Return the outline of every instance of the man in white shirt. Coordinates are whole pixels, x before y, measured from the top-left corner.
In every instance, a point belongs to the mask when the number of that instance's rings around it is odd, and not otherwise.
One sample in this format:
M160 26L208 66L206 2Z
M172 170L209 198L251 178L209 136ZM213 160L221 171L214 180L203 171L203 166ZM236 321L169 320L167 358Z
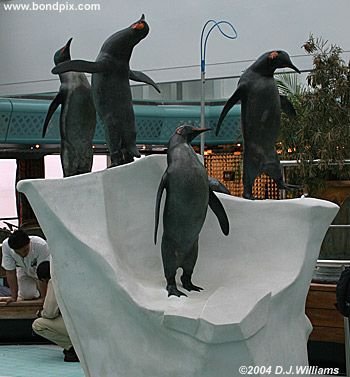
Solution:
M12 296L0 298L1 302L11 303L17 301L17 299L23 300L40 299L44 299L47 287L47 283L38 281L36 271L37 267L40 263L49 259L49 254L47 242L38 236L28 236L23 230L19 229L12 233L8 238L3 241L2 248L2 266L6 271L6 277Z
M38 265L37 274L40 281L45 281L48 283L47 288L47 293L44 302L42 311L38 313L39 318L34 321L32 325L33 331L39 335L55 343L63 348L64 358L64 362L79 362L79 359L75 352L61 314L58 305L51 281L50 270L50 264L47 260Z

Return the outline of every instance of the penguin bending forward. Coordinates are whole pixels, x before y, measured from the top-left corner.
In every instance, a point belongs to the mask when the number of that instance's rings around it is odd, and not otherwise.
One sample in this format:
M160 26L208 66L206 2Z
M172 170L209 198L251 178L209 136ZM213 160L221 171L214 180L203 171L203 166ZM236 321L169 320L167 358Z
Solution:
M179 297L185 294L177 289L175 278L177 269L181 267L183 271L181 281L184 288L189 291L199 291L203 288L194 285L191 280L192 275L198 254L198 238L204 222L208 204L219 220L220 226L226 236L229 232L229 222L223 206L209 186L208 176L205 168L198 158L190 143L199 134L210 129L202 128L195 128L187 124L176 129L175 134L170 138L167 155L168 166L162 178L158 188L155 211L155 225L154 240L156 244L159 219L160 206L163 190L167 191L163 217L163 232L161 250L164 270L167 286L168 296L174 295Z
M61 105L60 124L61 148L60 152L62 169L64 177L91 172L93 161L93 141L96 125L96 112L92 97L91 88L85 74L74 72L67 72L59 75L60 77L61 85L58 93L50 105L44 122L42 136L45 137L49 121L59 105ZM71 61L70 50L71 38L64 47L58 50L54 56L54 64Z
M290 68L299 73L301 72L293 65L288 54L284 51L272 51L264 54L257 59L242 75L238 83L238 87L224 107L219 118L216 129L216 135L218 135L222 122L231 108L240 100L241 102L241 121L244 145L243 160L243 181L244 191L243 196L248 199L253 199L252 190L255 178L265 171L276 182L279 189L297 189L301 187L284 183L279 160L276 152L275 147L280 128L281 114L281 105L283 110L289 115L293 115L294 108L286 98L281 99L273 75L277 68Z
M53 69L52 73L56 74L70 71L87 72L92 73L92 89L95 105L98 113L105 127L106 139L113 167L133 161L135 157L141 157L136 145L136 135L135 118L133 109L131 92L129 79L136 81L144 82L153 86L159 91L157 86L150 77L141 72L130 70L129 63L133 49L140 41L146 37L149 32L149 27L145 20L144 14L140 19L128 27L115 33L105 41L95 62L91 62L82 60L73 60L60 64Z

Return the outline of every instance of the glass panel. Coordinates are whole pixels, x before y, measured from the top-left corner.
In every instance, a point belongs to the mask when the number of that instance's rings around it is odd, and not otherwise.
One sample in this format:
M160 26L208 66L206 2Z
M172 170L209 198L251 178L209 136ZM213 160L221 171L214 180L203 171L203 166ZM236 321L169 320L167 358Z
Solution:
M62 178L63 174L59 155L48 155L44 157L45 165L45 178ZM92 171L97 171L104 170L107 166L107 156L105 155L94 155Z
M350 205L350 198L346 198L344 202L341 204L340 209L337 215L332 224L333 225L339 225L330 227L325 237L322 245L320 254L319 259L329 259L350 260ZM343 225L349 225L349 226L341 226Z
M11 223L15 225L19 225L17 220L12 220L13 217L17 218L17 214L15 196L15 190L16 168L16 159L0 159L0 219L6 219L4 220L0 220L0 228L4 228L8 229L9 226L4 223L4 221Z

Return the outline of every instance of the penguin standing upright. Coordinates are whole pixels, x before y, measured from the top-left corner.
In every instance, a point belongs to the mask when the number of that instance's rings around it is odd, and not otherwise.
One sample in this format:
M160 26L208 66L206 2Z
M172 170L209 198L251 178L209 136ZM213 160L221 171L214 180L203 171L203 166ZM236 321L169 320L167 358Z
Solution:
M61 163L64 177L90 172L92 168L93 158L93 152L92 143L96 126L96 113L89 82L83 73L69 72L60 74L61 85L58 93L50 105L44 123L42 137L45 137L49 121L59 105L61 105L60 124L61 146ZM58 50L54 56L54 61L56 65L71 59L70 50L71 38L64 47Z
M243 196L249 199L253 199L252 190L255 178L263 172L267 173L277 184L279 189L292 189L299 188L299 186L289 185L284 182L275 146L280 128L281 114L281 102L290 114L291 104L284 98L282 102L273 75L277 68L290 68L299 73L301 72L293 65L288 54L284 51L272 51L264 54L257 59L242 75L238 83L237 89L225 105L221 113L216 129L216 135L218 134L221 124L229 111L240 99L241 103L241 121L244 144L243 163L243 181L244 191Z
M208 175L203 165L198 158L190 143L197 135L208 130L204 128L195 128L187 124L176 129L175 133L170 139L168 148L167 157L168 166L162 178L158 189L155 210L155 223L154 242L156 242L161 199L163 190L167 191L163 217L163 232L161 248L164 271L167 282L168 296L173 295L177 296L186 295L177 289L175 280L176 270L181 267L184 271L181 279L183 287L189 291L193 290L198 291L203 289L192 284L191 278L198 254L198 238L206 216L208 204L217 216L222 230L226 236L229 232L229 224L227 216L221 203L209 186Z
M104 124L107 144L111 158L112 166L116 166L133 161L134 157L141 157L136 145L136 135L135 118L133 109L131 92L129 79L147 83L153 86L159 91L158 87L148 76L141 72L130 70L129 63L133 49L140 41L146 37L149 32L149 27L145 20L144 14L140 19L128 27L115 33L105 41L95 62L90 62L82 60L74 60L60 64L51 71L55 74L70 71L87 72L92 73L92 88L93 96L96 108L99 115Z

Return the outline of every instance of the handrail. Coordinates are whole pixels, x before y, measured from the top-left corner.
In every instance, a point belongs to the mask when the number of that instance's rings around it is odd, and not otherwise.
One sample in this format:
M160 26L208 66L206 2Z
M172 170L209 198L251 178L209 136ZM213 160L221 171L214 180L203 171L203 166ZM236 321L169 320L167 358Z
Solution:
M0 218L0 221L7 220L18 220L18 217L2 217L4 218Z
M7 222L10 221L17 220L18 222L18 217L2 217L4 218L0 218L0 221L4 223L7 227L9 229L4 228L0 228L3 231L10 231L10 233L13 229L14 228L18 228L18 225L12 224L11 222ZM7 221L5 220L9 220Z
M318 259L316 265L318 267L341 267L350 266L350 260L330 260Z
M297 166L300 162L300 160L281 160L280 163L282 167L290 167ZM349 165L350 163L350 159L343 159L344 165ZM323 160L319 159L316 159L312 161L314 162L312 163L317 163ZM335 162L334 162L329 164L329 165L334 166L339 164ZM309 159L308 162L310 162Z

